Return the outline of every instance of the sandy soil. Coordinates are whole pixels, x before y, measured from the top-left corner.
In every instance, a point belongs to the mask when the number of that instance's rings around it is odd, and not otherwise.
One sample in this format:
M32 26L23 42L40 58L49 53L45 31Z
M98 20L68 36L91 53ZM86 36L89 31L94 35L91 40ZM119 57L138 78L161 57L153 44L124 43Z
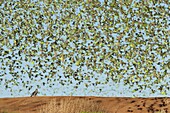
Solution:
M137 113L170 113L170 98L136 98L118 97L88 97L76 96L78 97L73 96L72 99L79 98L86 98L90 100L92 100L97 104L101 105L102 106L110 113L132 113L130 112ZM54 97L46 96L41 96L39 97L29 97L11 98L0 98L0 112L2 113L2 110L13 112L19 111L19 113L38 113L39 109L44 105L50 102L50 100L55 99L57 99L59 102L62 98L63 99L71 98L68 96L52 96ZM157 112L161 110L163 111L161 112Z

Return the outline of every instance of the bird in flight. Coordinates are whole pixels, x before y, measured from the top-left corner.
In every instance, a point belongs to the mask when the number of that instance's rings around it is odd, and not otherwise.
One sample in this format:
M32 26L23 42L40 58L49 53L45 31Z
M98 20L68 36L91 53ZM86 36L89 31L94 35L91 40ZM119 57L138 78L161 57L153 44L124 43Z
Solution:
M31 95L31 97L33 97L37 96L38 92L38 89L36 89Z

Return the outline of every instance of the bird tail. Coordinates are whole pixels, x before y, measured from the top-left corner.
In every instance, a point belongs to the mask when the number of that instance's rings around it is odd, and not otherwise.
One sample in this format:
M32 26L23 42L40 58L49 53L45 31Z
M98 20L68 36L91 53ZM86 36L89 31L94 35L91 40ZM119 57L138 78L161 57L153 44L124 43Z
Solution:
M34 93L33 95L32 93L30 97L33 97Z

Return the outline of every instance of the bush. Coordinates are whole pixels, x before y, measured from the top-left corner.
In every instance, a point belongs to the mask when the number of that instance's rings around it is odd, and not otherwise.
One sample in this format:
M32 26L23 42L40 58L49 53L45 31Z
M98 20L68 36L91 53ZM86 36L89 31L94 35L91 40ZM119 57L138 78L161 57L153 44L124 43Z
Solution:
M70 99L66 99L60 100L60 104L59 101L58 103L56 99L50 100L52 101L48 102L50 103L43 106L42 107L40 110L40 113L48 113L46 112L51 113L107 113L102 107L98 105L93 101L92 101L85 99L74 99L68 98Z

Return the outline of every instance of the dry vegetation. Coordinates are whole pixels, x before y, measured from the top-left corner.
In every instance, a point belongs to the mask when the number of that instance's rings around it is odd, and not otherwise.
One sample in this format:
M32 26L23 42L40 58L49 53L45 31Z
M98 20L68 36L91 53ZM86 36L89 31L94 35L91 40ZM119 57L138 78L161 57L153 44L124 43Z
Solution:
M0 113L126 113L130 112L139 113L146 113L150 112L155 113L170 113L170 98L168 97L162 98L124 98L122 97L118 98L112 97L108 98L100 97L77 97L69 96L71 97L65 96L67 97L60 96L56 96L58 97L37 97L29 98L31 97L15 98L8 98L0 99Z
M0 113L20 113L18 112L11 112L7 110L0 110Z
M40 113L48 113L46 112L51 113L108 113L103 109L105 108L103 108L95 103L95 102L85 99L74 99L74 100L70 98L71 99L64 99L59 102L54 99L49 102L49 104L42 106L41 110L40 108Z

